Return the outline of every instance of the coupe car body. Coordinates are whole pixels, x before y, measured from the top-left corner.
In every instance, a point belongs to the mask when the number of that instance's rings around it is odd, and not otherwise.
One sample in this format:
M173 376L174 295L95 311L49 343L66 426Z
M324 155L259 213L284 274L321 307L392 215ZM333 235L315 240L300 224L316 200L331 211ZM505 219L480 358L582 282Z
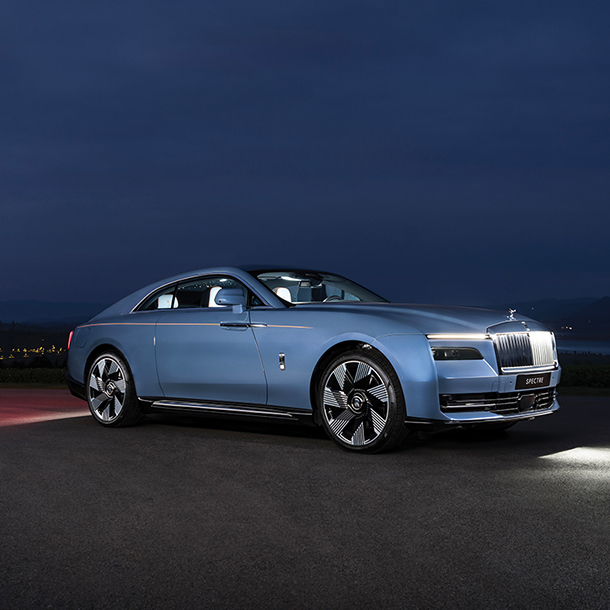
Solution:
M398 444L410 428L454 425L501 427L557 411L556 388L561 376L553 334L540 323L520 315L476 308L393 304L342 277L324 272L276 268L224 268L202 270L176 276L142 289L126 297L75 330L69 348L67 380L72 393L88 401L92 414L102 426L132 425L150 411L183 411L323 425L330 437L342 447L359 451L381 451Z

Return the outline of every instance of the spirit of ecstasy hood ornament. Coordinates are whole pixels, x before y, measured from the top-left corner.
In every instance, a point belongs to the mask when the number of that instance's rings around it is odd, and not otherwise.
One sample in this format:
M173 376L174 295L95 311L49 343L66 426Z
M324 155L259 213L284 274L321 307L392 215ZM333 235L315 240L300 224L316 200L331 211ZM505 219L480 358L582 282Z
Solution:
M516 309L508 308L509 315L506 316L507 320L510 321L520 321L523 326L524 326L525 330L529 332L531 330L530 329L525 321L521 320L517 320L514 315L516 313Z

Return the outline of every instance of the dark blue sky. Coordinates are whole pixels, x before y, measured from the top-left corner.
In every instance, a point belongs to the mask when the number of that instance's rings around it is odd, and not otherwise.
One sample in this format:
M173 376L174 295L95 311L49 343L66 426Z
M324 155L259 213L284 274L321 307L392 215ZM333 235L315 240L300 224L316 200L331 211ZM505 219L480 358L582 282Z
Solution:
M482 2L419 2L198 0L193 2L24 0L4 5L0 27L0 241L4 255L0 273L0 300L29 299L111 302L152 281L179 272L224 263L273 262L338 271L392 299L414 302L485 304L554 297L610 295L609 199L610 175L610 5L598 1Z

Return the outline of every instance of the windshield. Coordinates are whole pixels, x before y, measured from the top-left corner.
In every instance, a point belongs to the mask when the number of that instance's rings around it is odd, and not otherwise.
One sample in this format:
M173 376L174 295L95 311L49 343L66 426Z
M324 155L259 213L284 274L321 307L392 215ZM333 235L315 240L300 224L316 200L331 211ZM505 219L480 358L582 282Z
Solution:
M338 275L322 272L294 270L265 270L251 272L256 278L264 284L285 302L295 304L313 303L352 302L387 302L385 299L354 283Z

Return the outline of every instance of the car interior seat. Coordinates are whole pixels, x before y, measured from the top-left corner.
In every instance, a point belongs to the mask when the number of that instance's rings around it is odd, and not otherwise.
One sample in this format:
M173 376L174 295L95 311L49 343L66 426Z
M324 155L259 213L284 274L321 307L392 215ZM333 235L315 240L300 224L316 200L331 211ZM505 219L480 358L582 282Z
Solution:
M290 292L288 288L280 286L274 289L275 294L280 298L288 302L292 302L292 297Z

